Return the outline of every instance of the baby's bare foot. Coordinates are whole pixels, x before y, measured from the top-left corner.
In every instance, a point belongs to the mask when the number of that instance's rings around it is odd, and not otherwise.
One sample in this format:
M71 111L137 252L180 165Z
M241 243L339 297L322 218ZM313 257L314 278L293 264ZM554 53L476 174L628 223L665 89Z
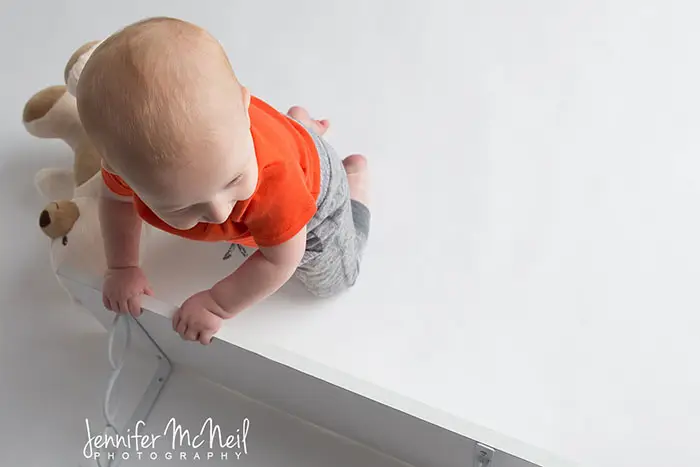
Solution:
M369 173L367 165L367 161L365 157L359 154L355 154L347 157L342 161L345 168L347 175L350 193L350 198L368 206L369 202Z
M327 119L317 120L311 118L307 110L301 107L297 106L292 106L288 111L288 115L301 122L310 128L320 136L321 136L328 130L330 123Z

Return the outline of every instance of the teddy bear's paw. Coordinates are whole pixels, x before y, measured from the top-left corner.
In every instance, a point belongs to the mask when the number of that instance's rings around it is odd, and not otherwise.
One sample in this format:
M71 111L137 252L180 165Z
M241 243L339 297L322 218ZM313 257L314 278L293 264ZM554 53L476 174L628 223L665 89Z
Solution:
M38 171L34 178L34 182L37 189L47 200L52 201L63 199L72 199L74 192L74 176L73 171L68 169L49 168L45 168Z
M46 124L43 120L47 120L48 115L66 94L66 86L61 85L50 86L39 91L32 96L25 104L22 117L24 125L28 132L34 136L45 138L50 138L57 137L53 128L45 128Z

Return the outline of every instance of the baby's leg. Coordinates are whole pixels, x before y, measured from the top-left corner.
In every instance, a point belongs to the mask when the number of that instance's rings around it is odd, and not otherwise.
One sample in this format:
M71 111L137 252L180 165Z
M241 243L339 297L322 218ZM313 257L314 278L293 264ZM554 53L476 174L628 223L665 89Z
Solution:
M348 180L350 192L350 198L363 204L368 208L368 173L366 160L363 155L355 154L345 158L343 161ZM312 118L309 113L305 108L298 106L293 106L288 111L288 115L292 117L311 129L320 136L323 136L330 126L330 122L326 119L317 120Z
M329 297L337 294L353 286L358 278L364 249L367 242L369 232L370 216L368 208L360 202L350 199L347 195L348 186L346 182L345 187L346 194L345 201L317 226L307 234L307 249L301 264L295 274L302 282L308 291L319 297Z
M362 204L366 207L369 207L369 176L366 158L358 153L344 158L343 163L347 175L351 200L354 200Z
M352 155L341 161L331 146L321 139L319 143L321 162L322 178L327 179L328 188L309 227L307 238L307 250L296 275L312 294L322 297L332 296L354 285L359 275L360 265L369 234L370 220L370 212L368 206L368 173L366 159L360 155Z
M310 128L320 136L323 136L330 126L330 122L326 119L317 120L311 118L307 110L299 106L293 106L288 111L287 115L299 121L304 125Z

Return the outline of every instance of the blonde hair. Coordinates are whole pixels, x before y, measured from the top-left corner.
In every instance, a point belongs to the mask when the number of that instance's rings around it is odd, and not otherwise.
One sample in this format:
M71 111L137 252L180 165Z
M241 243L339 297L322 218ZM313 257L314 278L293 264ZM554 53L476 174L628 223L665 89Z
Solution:
M125 172L135 165L152 164L176 158L183 145L206 144L207 139L216 138L222 119L229 121L238 111L245 111L241 96L241 89L221 44L202 28L181 20L165 17L145 19L128 26L108 38L97 47L87 62L79 80L76 93L79 114L84 127L108 164Z

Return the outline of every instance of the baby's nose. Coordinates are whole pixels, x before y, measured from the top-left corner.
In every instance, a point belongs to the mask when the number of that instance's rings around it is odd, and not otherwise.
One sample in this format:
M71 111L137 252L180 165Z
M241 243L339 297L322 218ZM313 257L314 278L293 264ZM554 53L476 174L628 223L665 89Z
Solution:
M225 222L228 218L231 212L231 205L228 203L211 203L208 208L205 218L206 222L217 224L221 224Z

